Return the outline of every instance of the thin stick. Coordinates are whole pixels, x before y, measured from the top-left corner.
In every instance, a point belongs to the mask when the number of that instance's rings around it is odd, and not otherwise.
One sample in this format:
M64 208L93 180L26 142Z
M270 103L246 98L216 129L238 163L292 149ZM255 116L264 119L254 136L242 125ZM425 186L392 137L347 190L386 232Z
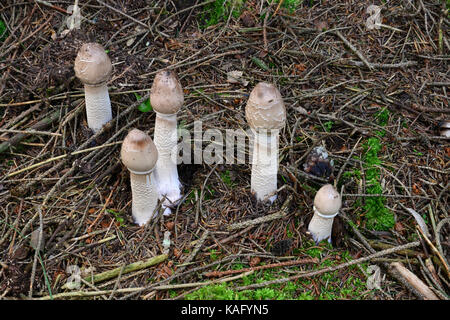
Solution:
M47 117L41 120L35 124L29 129L31 130L38 130L46 127L58 119L59 119L60 115L60 111L59 110L54 112ZM0 146L0 153L4 152L5 151L10 147L15 145L27 137L28 134L32 134L31 132L29 133L19 133L15 135L7 141L3 142Z
M292 195L290 195L283 204L281 208L278 212L258 218L255 219L229 225L227 228L228 231L231 231L252 226L266 222L274 220L285 217L287 213L289 205L292 200Z
M89 152L99 149L115 145L122 143L122 141L118 141L111 143L102 145L77 151L67 154L62 155L48 159L45 160L27 167L14 172L7 175L6 178L11 177L18 174L35 168L53 161L59 160L67 157L73 155Z
M160 263L167 259L168 256L166 254L162 254L148 259L144 261L140 261L132 263L124 267L123 266L91 276L85 277L84 280L91 283L96 283L104 281L109 280L116 277L120 274L125 274L147 268ZM61 288L63 289L67 289L67 283Z
M161 290L178 289L194 287L210 285L211 284L222 283L236 280L242 278L251 274L255 271L251 270L250 271L244 272L236 276L223 278L209 281L180 284L170 285L163 285L152 288L154 290Z
M406 268L404 267L402 263L398 262L394 262L390 264L391 270L399 275L406 281L418 292L422 295L424 300L440 300L427 285L420 280L416 275Z
M6 129L0 129L0 132L13 133L29 134L42 135L47 135L61 137L62 135L63 134L50 132L31 130L24 130Z
M352 265L359 264L370 260L374 258L377 258L393 253L410 248L418 246L421 244L420 241L417 241L389 249L378 252L371 255L347 262L336 266L324 268L316 271L297 274L297 275L285 278L262 282L246 286L237 287L233 289L239 291L241 290L254 289L265 287L274 284L278 284L293 281L302 278L315 276L321 274L338 270L348 267Z
M339 30L335 30L334 33L349 47L351 51L353 51L366 66L371 70L373 69L373 68L370 62L365 58L363 54L356 49L342 34Z
M102 1L98 0L96 0L97 2L114 11L135 22L149 30L151 30L151 28L147 25L139 20L136 19L123 12L122 11L111 6L107 4Z
M203 244L206 240L209 234L209 230L205 230L201 237L196 244L192 252L188 258L183 262L183 266L180 266L177 270L178 273L183 271L185 269L189 262L191 262L194 258L200 249Z
M98 296L113 293L111 292L120 293L126 293L138 291L143 289L144 288L137 287L135 288L130 288L116 289L97 291L82 291L70 292L60 293L52 296L45 296L34 300L47 300L65 298L76 298L87 297Z
M449 267L447 264L446 260L442 257L440 253L433 244L428 238L423 231L419 226L416 226L416 228L425 240L432 250L437 256L442 263L446 271L447 275L447 276L450 280L450 272Z
M259 266L255 267L245 268L237 270L214 271L208 272L204 274L203 275L207 277L220 277L233 274L245 272L250 271L254 271L272 268L276 268L280 267L291 266L302 264L316 264L320 261L316 258L309 258L305 259L298 259L298 260L275 263Z

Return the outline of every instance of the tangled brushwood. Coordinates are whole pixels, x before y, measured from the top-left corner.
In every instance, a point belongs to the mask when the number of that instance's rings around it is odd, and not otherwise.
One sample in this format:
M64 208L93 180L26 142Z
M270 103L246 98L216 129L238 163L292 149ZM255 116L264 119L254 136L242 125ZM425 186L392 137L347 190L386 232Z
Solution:
M386 1L258 1L254 0L158 1L130 0L116 1L3 1L0 8L0 299L397 299L448 299L450 294L449 141L450 114L448 62L450 58L449 2L440 0ZM178 147L187 145L186 154L180 155ZM176 157L193 161L173 162Z

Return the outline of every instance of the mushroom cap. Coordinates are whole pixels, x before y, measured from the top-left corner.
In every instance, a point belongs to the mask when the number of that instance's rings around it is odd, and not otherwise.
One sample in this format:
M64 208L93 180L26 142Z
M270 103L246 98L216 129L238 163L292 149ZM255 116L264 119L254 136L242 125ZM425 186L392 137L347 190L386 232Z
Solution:
M147 172L153 169L158 159L158 151L151 137L139 129L132 129L127 135L122 143L121 152L121 158L124 165L130 170L136 173Z
M176 114L184 103L184 95L182 87L175 72L168 70L162 70L157 73L155 77L151 88L150 101L152 106L155 111L164 114Z
M318 212L324 215L333 215L337 213L341 207L342 200L340 195L331 184L326 184L319 189L314 199L314 206Z
M446 121L440 121L438 125L439 125L440 129L450 129L450 120Z
M85 43L79 50L75 60L74 70L77 77L86 85L100 85L108 81L110 77L112 69L111 61L104 49L99 43Z
M284 103L280 93L276 86L272 84L262 82L257 84L250 94L245 111L247 121L252 128L256 130L261 129L280 129L284 127L286 119L286 111Z

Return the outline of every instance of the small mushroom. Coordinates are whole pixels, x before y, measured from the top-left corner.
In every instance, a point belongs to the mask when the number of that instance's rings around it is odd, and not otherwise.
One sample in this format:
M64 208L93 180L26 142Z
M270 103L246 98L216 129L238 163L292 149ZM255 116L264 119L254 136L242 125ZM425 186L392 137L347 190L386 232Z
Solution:
M440 135L446 137L446 138L450 138L450 121L441 121L439 124L439 131Z
M170 207L173 207L178 202L181 197L181 182L180 184L177 168L177 144L178 140L177 129L177 114L184 102L184 97L182 88L177 76L173 71L163 70L156 74L151 90L150 99L151 104L156 114L154 133L154 142L158 150L159 155L154 174L156 187L157 186L160 199L165 199L162 205L165 209L164 215L170 214Z
M84 85L85 95L85 101L88 126L95 132L99 131L103 125L112 119L111 103L106 82L110 79L112 68L111 62L103 47L99 44L95 43L85 43L80 49L75 60L74 70L76 75Z
M272 84L262 82L257 84L250 94L245 111L247 121L254 135L254 141L252 165L251 180L251 190L255 193L257 200L264 201L269 199L271 203L276 199L278 164L279 130L284 127L286 118L286 111L284 103L280 93L276 87Z
M341 207L342 201L340 195L331 184L326 184L319 189L314 199L314 204L313 208L314 214L309 224L308 229L309 232L312 236L316 243L326 239L331 243L331 235L334 217L338 214Z
M142 131L138 129L133 129L128 134L123 141L121 149L121 157L123 164L127 167L130 172L130 179L132 194L132 214L134 222L141 226L145 224L155 216L155 211L158 201L158 197L157 190L153 182L151 174L158 159L158 152L155 145L150 137Z

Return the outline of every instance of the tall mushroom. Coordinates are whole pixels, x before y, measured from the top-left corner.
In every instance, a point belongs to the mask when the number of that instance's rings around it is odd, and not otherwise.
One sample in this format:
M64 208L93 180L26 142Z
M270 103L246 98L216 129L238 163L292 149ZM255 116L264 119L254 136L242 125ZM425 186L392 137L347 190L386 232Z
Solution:
M76 57L74 68L76 75L84 85L87 120L88 126L95 132L99 131L103 125L112 119L112 115L110 99L106 82L110 79L112 68L111 62L103 47L99 44L95 43L87 43L82 45Z
M326 238L331 244L331 234L334 217L338 214L341 207L342 201L340 195L331 184L326 184L319 189L314 199L314 204L313 208L314 214L309 224L308 230L317 244Z
M158 152L155 145L150 137L142 131L138 129L133 129L127 135L122 143L121 152L121 157L123 164L127 167L130 172L130 180L132 192L132 214L134 222L141 226L148 222L154 216L154 212L158 202L158 195L151 174L158 159Z
M255 193L257 200L264 201L269 199L272 203L276 198L278 163L278 150L279 130L284 127L286 118L286 111L284 103L280 93L276 87L272 84L262 82L257 84L250 94L245 111L247 120L254 135L254 141L251 178L251 190Z
M179 180L177 169L177 114L184 102L184 97L182 88L177 76L173 71L164 70L157 73L151 88L150 101L153 108L156 114L154 133L154 141L159 153L159 158L154 172L155 182L157 186L160 199L165 198L162 205L166 209L164 214L170 214L170 207L176 204L181 197L181 184Z

